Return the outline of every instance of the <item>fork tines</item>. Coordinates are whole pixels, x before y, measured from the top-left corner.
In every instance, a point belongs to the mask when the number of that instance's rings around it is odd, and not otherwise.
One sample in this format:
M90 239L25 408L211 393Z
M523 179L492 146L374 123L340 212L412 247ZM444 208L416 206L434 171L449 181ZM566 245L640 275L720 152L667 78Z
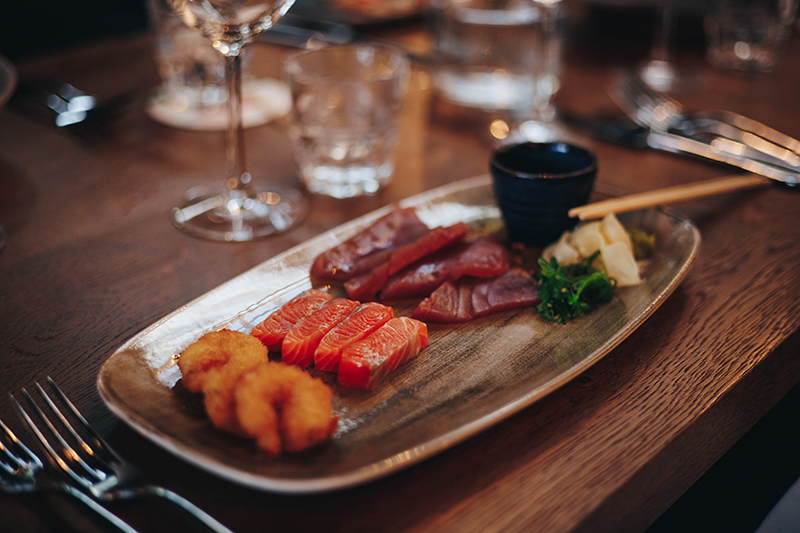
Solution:
M13 492L24 490L23 486L19 481L20 477L24 475L24 472L36 468L41 468L43 465L39 459L25 444L21 442L6 424L0 419L0 451L2 454L0 457L0 482L6 490ZM11 480L18 480L12 483Z
M93 449L76 430L43 388L36 382L35 387L47 405L51 414L49 418L24 388L21 393L39 423L35 422L13 395L10 398L23 420L39 442L52 466L83 487L89 489L94 482L102 480L109 476L101 468L97 468L92 464L100 459L96 458ZM87 429L87 424L75 407L65 396L52 380L48 378L50 384L67 407L70 413L93 438L99 438L91 428ZM55 425L60 425L61 431Z

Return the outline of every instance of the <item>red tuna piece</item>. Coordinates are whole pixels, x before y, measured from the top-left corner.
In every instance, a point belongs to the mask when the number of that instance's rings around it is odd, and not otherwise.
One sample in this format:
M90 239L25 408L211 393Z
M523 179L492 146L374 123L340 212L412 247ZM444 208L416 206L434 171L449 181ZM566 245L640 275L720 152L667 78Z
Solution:
M469 231L469 227L464 223L460 222L451 226L436 228L427 232L413 242L398 249L392 253L388 260L370 272L353 278L345 283L345 288L349 297L358 300L371 300L381 289L389 278L407 266L447 246L463 239Z
M285 336L297 322L319 307L326 301L332 299L331 295L320 290L310 289L295 297L253 328L251 334L259 339L270 351L278 351Z
M366 337L394 317L394 310L390 307L378 303L371 302L360 305L352 314L323 337L314 354L314 363L316 370L337 371L343 350L349 345Z
M514 268L495 278L488 279L462 278L456 282L448 281L438 288L426 299L421 302L411 315L415 318L428 322L443 323L462 322L494 312L535 305L539 300L537 282L522 269Z
M392 251L415 240L427 231L428 227L420 221L413 208L397 209L381 218L372 225L346 241L320 254L315 260L311 268L311 275L319 279L344 281L352 277L369 271L387 260Z
M390 320L366 338L349 346L343 351L338 374L337 383L343 387L361 390L374 390L383 379L396 368L415 356L428 345L427 326L422 322L406 317L399 317Z
M487 236L468 243L463 243L443 249L409 266L390 278L379 293L382 300L388 301L428 296L447 280L456 280L465 276L486 278L498 276L508 270L507 251L494 236Z
M283 363L298 365L306 368L311 362L315 351L324 336L352 313L360 304L356 301L339 298L328 301L295 324L283 340L282 347L282 359Z

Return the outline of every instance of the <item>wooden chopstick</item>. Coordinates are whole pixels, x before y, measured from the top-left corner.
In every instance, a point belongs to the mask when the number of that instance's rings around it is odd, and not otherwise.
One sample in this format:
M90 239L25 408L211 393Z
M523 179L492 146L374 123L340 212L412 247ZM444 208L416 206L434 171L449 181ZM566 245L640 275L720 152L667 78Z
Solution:
M752 174L743 174L671 187L610 199L581 206L571 209L568 213L570 217L576 217L582 220L601 218L610 213L619 213L685 201L728 192L767 185L772 181L764 177Z

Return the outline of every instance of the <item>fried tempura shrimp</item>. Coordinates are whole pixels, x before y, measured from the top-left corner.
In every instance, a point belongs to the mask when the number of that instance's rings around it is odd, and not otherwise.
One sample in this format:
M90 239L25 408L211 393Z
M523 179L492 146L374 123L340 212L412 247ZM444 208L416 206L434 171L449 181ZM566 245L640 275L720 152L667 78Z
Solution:
M223 366L211 369L207 372L202 389L206 411L213 424L220 429L239 434L243 433L239 425L235 410L235 388L240 376L267 360L268 350L257 349L248 341L246 348L231 354L230 358Z
M256 439L259 447L269 456L277 456L283 451L298 452L318 444L332 434L337 424L337 418L332 413L333 391L326 384L297 367L275 362L266 362L241 377L236 387L236 413L241 427L247 435Z
M268 356L268 351L259 340L252 336L244 333L225 329L218 331L206 333L182 352L178 361L178 366L181 370L183 383L190 390L194 392L201 392L205 382L211 371L225 365L234 354L245 353L258 356L266 360Z

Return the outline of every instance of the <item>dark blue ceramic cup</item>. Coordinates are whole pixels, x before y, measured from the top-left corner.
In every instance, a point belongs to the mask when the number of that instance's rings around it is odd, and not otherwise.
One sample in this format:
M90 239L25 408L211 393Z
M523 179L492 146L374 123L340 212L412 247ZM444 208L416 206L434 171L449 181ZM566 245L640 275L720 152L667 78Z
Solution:
M559 142L543 143L526 142L502 147L493 153L490 164L495 196L511 240L534 246L545 246L557 240L564 231L573 229L578 221L567 216L570 208L586 204L592 191L597 168L596 157L589 150L576 146Z

